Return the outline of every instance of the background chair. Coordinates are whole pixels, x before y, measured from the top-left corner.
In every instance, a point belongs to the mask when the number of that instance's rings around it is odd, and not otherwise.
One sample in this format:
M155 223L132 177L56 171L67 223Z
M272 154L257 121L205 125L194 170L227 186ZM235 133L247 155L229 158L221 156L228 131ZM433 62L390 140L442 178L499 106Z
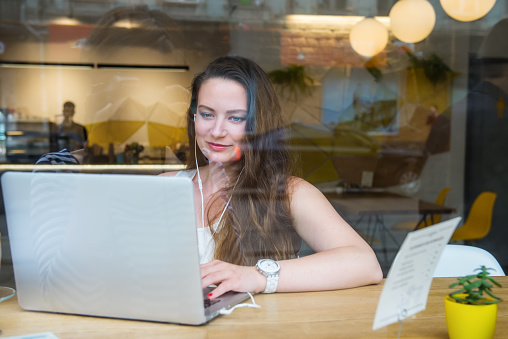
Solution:
M453 277L464 276L478 273L480 272L474 270L482 266L493 269L489 271L492 276L505 276L505 273L497 260L492 254L485 250L477 247L462 245L447 244L445 247L438 263L433 276L436 277Z
M407 231L407 232L411 231L435 224L441 222L442 216L441 214L437 214L432 217L428 217L424 222L420 222L420 220L412 221L401 222L394 224L391 228L391 230L396 231ZM435 203L439 205L444 205L445 200L448 193L449 193L450 189L449 187L444 187L441 191L436 198Z
M474 241L486 237L490 231L494 204L498 194L491 192L483 192L475 199L467 218L462 227L456 229L450 241Z

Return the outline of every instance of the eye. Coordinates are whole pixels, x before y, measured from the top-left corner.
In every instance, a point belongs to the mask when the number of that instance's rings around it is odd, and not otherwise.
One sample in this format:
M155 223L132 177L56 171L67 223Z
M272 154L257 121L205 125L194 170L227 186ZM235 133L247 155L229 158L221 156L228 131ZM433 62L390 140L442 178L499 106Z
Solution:
M247 119L243 117L233 116L232 116L229 118L232 122L237 123L239 123L244 121Z
M206 112L199 112L200 116L205 119L210 119L214 116L210 113Z

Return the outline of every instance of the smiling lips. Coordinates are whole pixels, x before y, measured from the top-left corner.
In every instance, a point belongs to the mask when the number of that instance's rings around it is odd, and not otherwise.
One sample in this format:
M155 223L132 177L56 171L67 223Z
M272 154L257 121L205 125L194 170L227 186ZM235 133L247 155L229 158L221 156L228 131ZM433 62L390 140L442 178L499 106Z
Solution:
M217 151L222 151L227 149L231 146L229 145L225 145L219 144L208 142L207 143L212 150Z

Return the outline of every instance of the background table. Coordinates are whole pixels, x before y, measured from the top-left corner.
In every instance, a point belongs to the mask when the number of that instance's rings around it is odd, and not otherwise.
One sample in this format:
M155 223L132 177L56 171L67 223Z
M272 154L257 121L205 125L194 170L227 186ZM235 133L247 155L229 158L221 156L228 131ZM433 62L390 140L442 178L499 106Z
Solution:
M0 329L4 330L1 337L44 332L52 332L59 338L163 338L171 337L184 338L369 338L397 338L399 324L393 324L376 331L372 330L373 321L382 288L381 284L353 289L321 292L261 294L255 296L256 303L262 305L262 309L246 308L237 309L230 316L222 316L203 326L197 327L137 321L23 311L18 305L14 297L0 305ZM434 278L427 305L427 309L405 320L402 329L401 338L448 338L444 312L444 298L450 291L448 285L457 280L453 278ZM508 338L508 277L499 277L497 280L504 286L496 290L496 294L506 300L499 304L495 338Z
M455 212L454 208L436 204L418 199L389 192L362 191L347 193L325 193L325 196L339 213L356 229L360 222L367 218L367 224L366 241L372 246L376 240L376 234L379 234L386 265L388 265L387 254L387 236L391 238L398 248L400 244L385 224L384 217L390 215L400 215L417 214L421 215L419 224L426 221L429 216L431 217L436 214L450 214ZM358 220L350 220L350 215L358 216Z
M454 208L444 206L414 198L389 192L372 192L367 191L363 192L343 193L325 193L326 197L336 208L345 213L354 214L361 216L378 215L390 215L417 214L422 215L422 219L426 218L435 214L450 214L455 212Z

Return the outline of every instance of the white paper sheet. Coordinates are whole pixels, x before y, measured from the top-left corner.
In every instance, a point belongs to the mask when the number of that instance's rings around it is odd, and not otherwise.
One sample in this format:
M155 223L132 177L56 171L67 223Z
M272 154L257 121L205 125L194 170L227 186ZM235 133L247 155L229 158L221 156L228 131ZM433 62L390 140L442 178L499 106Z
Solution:
M461 218L459 217L409 233L402 244L387 276L378 304L373 326L373 331L402 320L425 309L427 303L428 295L432 282L434 271L445 246L451 237Z

